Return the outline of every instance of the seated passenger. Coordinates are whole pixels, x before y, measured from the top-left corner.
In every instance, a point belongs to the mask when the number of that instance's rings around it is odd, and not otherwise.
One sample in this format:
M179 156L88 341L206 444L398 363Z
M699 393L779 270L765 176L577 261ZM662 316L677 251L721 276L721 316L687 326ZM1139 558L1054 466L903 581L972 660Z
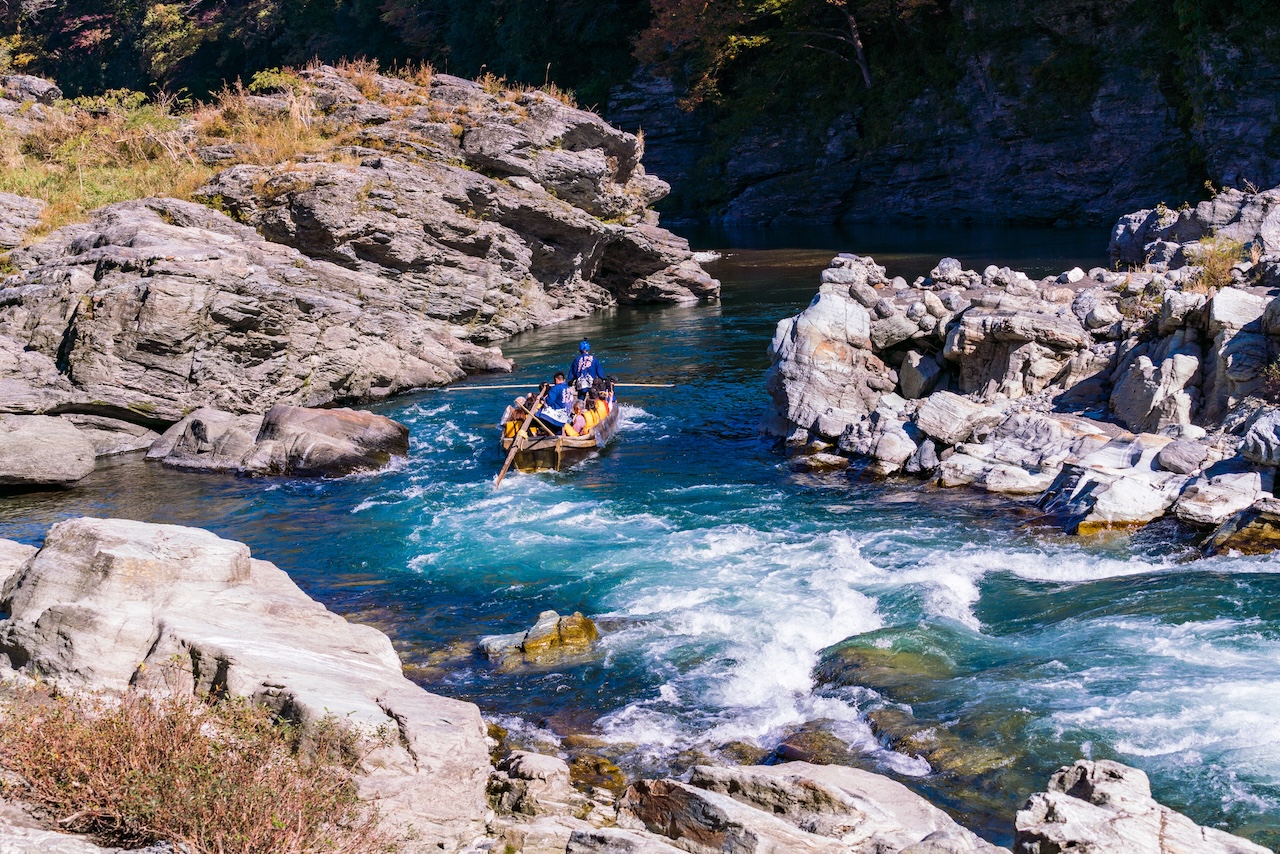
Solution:
M569 422L564 429L564 434L571 436L581 436L585 434L587 427L583 406L581 402L574 402L572 411Z
M562 372L558 372L554 375L555 385L550 387L544 399L543 409L538 413L538 418L544 421L550 426L560 429L569 421L569 406L572 400L571 393Z

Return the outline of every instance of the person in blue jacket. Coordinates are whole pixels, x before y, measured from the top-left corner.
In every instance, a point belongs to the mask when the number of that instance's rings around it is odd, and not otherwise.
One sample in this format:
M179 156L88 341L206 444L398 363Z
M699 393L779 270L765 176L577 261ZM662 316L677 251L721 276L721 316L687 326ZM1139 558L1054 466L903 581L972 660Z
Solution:
M584 339L579 343L579 355L570 366L569 381L578 392L580 396L585 396L585 392L593 386L596 379L603 379L604 375L601 363L590 351L590 346L588 341Z
M568 419L572 395L566 382L564 373L558 371L554 376L555 384L551 386L544 400L543 408L539 413L539 417L547 421L549 425L561 430Z

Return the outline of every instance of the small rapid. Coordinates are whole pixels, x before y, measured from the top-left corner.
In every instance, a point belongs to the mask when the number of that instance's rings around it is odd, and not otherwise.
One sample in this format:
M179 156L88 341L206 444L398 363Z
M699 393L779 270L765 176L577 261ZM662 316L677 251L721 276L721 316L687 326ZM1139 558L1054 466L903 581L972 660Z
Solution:
M588 733L630 774L673 773L747 749L764 758L794 734L817 729L838 739L857 763L888 772L928 793L998 842L1009 842L1013 810L1059 765L1083 757L1118 759L1148 771L1156 797L1196 819L1274 845L1280 834L1280 563L1271 557L1195 559L1185 532L1158 525L1133 536L1079 539L1036 528L1011 503L911 484L874 482L844 473L798 473L754 433L766 403L762 379L774 323L807 305L830 251L733 251L714 268L726 287L721 305L623 309L514 338L502 348L518 365L510 379L479 378L375 406L411 427L411 457L394 471L329 481L250 480L166 471L131 457L102 467L73 491L10 498L0 508L0 535L37 543L52 522L74 515L120 516L211 528L285 568L306 592L351 619L374 624L392 637L410 676L429 690L473 701L523 742L553 749L566 734ZM514 391L469 388L498 383L535 383L566 363L585 334L611 374L626 382L674 382L675 389L628 389L617 439L608 450L561 473L511 475L496 491L491 481L502 461L493 424ZM566 667L512 672L497 670L472 651L479 636L526 629L544 609L590 614L605 632L594 656ZM952 769L896 749L884 712L948 733L987 765ZM937 261L887 254L892 273L913 274ZM1089 261L1084 253L1065 249L1040 259L1051 270ZM993 250L970 263L1018 260Z

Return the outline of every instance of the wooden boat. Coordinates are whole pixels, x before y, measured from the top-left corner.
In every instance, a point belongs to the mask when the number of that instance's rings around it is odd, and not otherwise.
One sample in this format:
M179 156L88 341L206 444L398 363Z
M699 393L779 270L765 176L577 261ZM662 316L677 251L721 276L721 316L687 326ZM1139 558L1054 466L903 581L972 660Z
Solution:
M536 417L527 435L505 436L501 439L504 453L509 453L515 447L514 466L521 471L558 470L573 464L602 449L611 441L617 430L620 407L615 399L607 414L583 436L551 435L538 426Z

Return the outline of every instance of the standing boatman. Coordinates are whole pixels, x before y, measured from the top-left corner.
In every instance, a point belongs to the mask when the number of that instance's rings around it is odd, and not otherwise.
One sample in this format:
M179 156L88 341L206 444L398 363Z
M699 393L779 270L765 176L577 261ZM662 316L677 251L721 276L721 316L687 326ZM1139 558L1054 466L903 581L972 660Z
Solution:
M580 396L585 396L585 392L593 386L596 379L604 379L604 373L600 362L590 351L590 346L588 341L584 339L579 343L579 355L572 363L570 367L569 380Z

